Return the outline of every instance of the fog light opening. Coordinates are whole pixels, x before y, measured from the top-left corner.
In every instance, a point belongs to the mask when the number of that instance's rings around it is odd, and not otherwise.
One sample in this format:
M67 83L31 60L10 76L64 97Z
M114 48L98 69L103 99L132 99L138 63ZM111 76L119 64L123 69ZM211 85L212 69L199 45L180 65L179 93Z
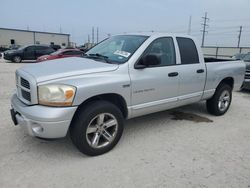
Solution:
M36 123L33 123L32 127L32 131L36 133L42 133L44 129L43 130L43 126L42 128L39 124Z

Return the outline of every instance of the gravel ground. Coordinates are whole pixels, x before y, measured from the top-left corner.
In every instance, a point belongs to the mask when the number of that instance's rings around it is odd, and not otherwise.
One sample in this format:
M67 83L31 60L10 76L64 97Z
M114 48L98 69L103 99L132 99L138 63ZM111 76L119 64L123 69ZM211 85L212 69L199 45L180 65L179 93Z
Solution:
M27 188L40 187L108 187L132 187L210 187L214 188L221 187L250 188L250 92L234 92L232 106L225 116L215 117L208 114L203 103L195 104L176 109L142 117L127 121L123 136L117 146L109 153L96 157L88 157L81 154L72 144L69 137L60 140L46 141L28 136L19 126L15 127L12 122L9 113L11 93L15 86L14 77L14 71L24 64L4 63L0 60L0 160L0 188L21 187Z

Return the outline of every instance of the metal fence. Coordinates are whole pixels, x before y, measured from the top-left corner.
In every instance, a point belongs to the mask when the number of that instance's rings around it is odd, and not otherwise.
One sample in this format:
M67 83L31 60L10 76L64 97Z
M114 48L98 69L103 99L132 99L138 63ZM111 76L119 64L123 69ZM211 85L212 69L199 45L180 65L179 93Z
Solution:
M209 57L222 58L230 58L234 55L238 53L246 53L250 52L250 47L239 47L241 48L233 47L218 47L208 46L204 46L206 47L202 47L203 52L205 57Z

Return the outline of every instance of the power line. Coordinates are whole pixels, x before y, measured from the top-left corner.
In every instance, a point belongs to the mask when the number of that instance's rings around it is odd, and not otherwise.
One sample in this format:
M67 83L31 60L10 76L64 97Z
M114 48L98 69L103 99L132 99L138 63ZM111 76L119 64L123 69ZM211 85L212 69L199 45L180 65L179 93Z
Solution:
M204 21L204 23L200 24L203 26L203 30L201 30L203 34L202 35L202 47L204 47L205 33L207 33L206 28L208 27L207 20L208 22L209 18L207 18L207 12L205 12L205 17L202 17L202 18Z

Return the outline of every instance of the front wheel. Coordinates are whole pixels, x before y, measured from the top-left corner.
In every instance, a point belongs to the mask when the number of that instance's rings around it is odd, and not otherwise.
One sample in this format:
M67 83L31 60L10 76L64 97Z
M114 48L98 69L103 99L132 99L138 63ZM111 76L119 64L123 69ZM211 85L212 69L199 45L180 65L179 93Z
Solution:
M207 104L206 102L208 112L214 115L219 116L225 114L229 108L232 100L232 90L231 86L227 85L228 84L224 84L219 86L218 87L216 90L214 95L211 99L207 100Z
M17 63L21 63L22 60L20 56L14 56L13 58L13 62Z
M91 103L86 107L81 108L77 112L72 122L70 132L71 137L72 141L77 148L83 153L90 156L94 156L99 155L105 153L109 151L117 144L120 139L122 135L123 129L123 116L120 110L113 104L106 101L96 101Z

